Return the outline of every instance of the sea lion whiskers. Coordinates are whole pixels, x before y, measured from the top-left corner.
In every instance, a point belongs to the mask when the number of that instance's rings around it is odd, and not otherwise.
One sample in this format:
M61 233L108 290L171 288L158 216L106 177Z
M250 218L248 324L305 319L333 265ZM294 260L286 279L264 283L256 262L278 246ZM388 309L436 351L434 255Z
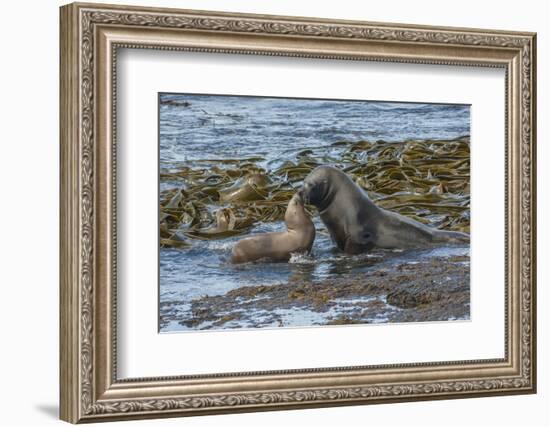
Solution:
M334 196L334 190L330 184L328 178L322 178L316 181L314 171L319 168L315 168L306 178L303 183L302 188L299 193L306 204L311 204L317 207L318 211L321 212L326 209L331 202Z

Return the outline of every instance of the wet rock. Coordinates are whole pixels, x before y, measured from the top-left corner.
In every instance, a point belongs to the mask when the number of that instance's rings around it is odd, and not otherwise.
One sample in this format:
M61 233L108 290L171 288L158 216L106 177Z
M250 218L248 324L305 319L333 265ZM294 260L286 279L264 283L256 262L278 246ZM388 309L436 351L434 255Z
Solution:
M413 308L420 305L432 303L441 299L441 293L436 291L417 289L400 289L395 291L388 293L387 298L388 303L397 307L404 308Z
M454 319L468 319L470 314L470 277L469 266L463 256L455 260L444 258L436 258L410 263L398 264L384 270L368 270L362 273L350 273L322 280L311 281L301 278L274 285L257 285L238 288L221 295L201 297L191 302L191 315L184 319L178 318L182 314L173 310L164 316L163 322L177 321L182 325L192 329L297 326L294 321L284 317L291 313L309 313L315 320L300 326L408 322L438 321Z
M342 315L327 322L326 325L344 325L353 324L370 323L368 322L363 322L361 321L345 315Z

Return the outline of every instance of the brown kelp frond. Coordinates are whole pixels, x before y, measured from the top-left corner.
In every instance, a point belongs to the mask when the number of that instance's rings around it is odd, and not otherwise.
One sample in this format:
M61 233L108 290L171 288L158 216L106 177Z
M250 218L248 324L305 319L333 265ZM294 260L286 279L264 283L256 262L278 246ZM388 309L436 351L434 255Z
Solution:
M160 246L183 248L191 246L193 240L222 239L247 232L256 224L283 220L288 202L305 177L318 165L331 164L341 168L381 207L397 212L438 228L469 232L470 222L470 138L465 136L451 140L438 140L393 142L379 141L338 141L329 146L297 151L267 168L263 157L251 157L243 159L204 159L172 165L161 171L160 178L163 190L160 194ZM313 208L307 206L309 213L314 214Z

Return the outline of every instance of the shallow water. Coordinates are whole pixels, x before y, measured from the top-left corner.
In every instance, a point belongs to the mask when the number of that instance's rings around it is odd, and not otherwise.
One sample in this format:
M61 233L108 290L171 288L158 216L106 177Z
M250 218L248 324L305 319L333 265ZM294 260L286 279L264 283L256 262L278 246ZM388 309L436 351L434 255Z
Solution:
M344 274L384 270L388 270L404 264L415 264L422 260L434 258L469 257L469 246L446 246L434 248L402 251L398 250L377 250L364 254L351 256L345 255L333 247L329 237L318 232L311 256L299 255L295 256L287 263L276 263L264 262L233 265L228 261L232 246L240 237L231 238L221 241L207 241L198 243L193 249L186 251L175 249L161 249L161 317L179 320L165 322L162 327L163 332L203 329L210 329L213 322L204 322L197 326L189 327L179 322L193 317L191 301L207 296L223 295L229 291L246 286L273 285L303 281L312 281L338 277ZM223 328L272 327L285 326L311 326L324 324L329 320L345 314L357 303L365 303L373 299L379 299L386 307L386 314L399 309L386 303L384 297L375 296L350 300L334 300L335 306L326 311L319 311L301 307L283 308L268 313L257 310L254 314L250 313L240 321L234 320L224 323ZM365 317L365 323L383 323L387 321L387 316L377 313L372 317ZM268 230L280 230L285 224L280 222L260 227L253 232L264 232ZM230 312L219 312L220 316L231 314ZM273 317L283 320L274 321Z
M160 109L160 168L166 170L184 165L192 166L205 159L225 159L262 157L254 162L268 170L277 167L303 149L312 149L317 153L337 159L340 154L331 144L338 141L372 140L401 141L411 139L449 139L469 134L469 106L457 105L297 100L245 97L214 97L191 95L162 95ZM178 321L191 317L191 302L205 296L222 295L233 289L245 286L272 285L300 280L322 280L345 274L379 269L432 257L469 256L469 247L444 247L411 251L376 251L356 256L345 256L335 248L318 217L313 219L318 231L311 256L294 256L289 263L261 263L234 265L228 262L231 248L242 236L216 240L195 240L189 249L160 248L160 315L162 332L184 331L189 329ZM222 328L248 327L307 326L326 323L326 319L344 313L351 303L343 301L330 311L321 313L302 308L280 309L275 323L268 317L253 324L246 321L228 321ZM284 222L279 221L253 226L250 234L285 230ZM161 190L178 186L176 181L162 180ZM371 323L384 322L385 316L369 319ZM190 329L204 329L213 325L205 323ZM383 301L389 311L397 309ZM256 317L260 320L265 313L258 312ZM162 321L164 317L179 320ZM182 102L190 103L183 107Z

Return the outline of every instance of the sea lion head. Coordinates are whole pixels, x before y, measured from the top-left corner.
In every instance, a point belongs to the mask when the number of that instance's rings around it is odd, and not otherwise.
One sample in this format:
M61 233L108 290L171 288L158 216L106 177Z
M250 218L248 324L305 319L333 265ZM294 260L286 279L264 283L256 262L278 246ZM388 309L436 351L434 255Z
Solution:
M314 205L321 211L329 205L331 201L331 176L340 172L339 170L329 166L317 166L304 180L303 185L299 193L305 203Z
M289 202L285 214L285 222L289 230L300 227L307 223L311 222L305 210L303 201L301 196L299 193L295 193Z

